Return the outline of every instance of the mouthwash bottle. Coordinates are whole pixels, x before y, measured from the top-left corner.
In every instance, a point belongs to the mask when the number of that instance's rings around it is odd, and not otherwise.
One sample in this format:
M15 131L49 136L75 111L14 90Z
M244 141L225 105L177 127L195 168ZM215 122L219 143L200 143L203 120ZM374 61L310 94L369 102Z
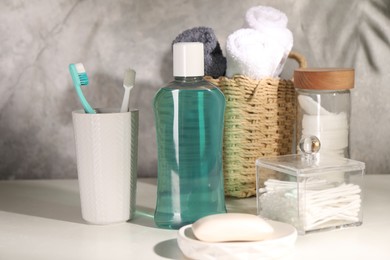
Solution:
M193 42L175 43L173 47L174 73L174 81L159 90L154 98L154 108L158 150L158 174L157 203L154 218L157 227L176 229L194 222L200 218L211 214L226 213L222 164L222 149L225 103L224 94L215 86L203 79L204 73L204 58L203 43Z

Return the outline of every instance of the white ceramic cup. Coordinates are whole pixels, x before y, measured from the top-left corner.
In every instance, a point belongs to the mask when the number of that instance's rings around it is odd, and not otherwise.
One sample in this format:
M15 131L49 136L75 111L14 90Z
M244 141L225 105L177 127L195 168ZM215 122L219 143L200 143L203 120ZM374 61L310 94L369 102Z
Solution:
M83 219L92 224L107 224L125 222L131 218L135 211L137 170L138 144L138 119L139 115L138 110L132 110L129 112L118 113L118 109L95 109L99 112L96 114L87 114L82 110L72 111L76 150L78 177L80 192L82 215Z

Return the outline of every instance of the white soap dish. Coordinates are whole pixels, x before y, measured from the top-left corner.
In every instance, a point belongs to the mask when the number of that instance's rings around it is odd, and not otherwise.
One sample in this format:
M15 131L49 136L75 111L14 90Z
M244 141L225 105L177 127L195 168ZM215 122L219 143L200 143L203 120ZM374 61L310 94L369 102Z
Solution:
M192 259L200 259L204 260L213 259L237 259L241 260L246 259L277 259L291 254L297 237L297 231L292 225L276 221L266 220L273 227L274 232L270 238L262 241L248 242L220 242L214 243L199 241L194 235L192 229L192 225L183 226L178 232L178 237L177 239L179 247L184 255Z

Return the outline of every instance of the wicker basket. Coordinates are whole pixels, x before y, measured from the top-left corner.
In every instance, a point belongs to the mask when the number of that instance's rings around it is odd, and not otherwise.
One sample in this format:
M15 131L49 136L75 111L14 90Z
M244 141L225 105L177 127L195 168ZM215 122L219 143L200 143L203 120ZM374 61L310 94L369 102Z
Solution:
M232 78L222 77L215 79L207 76L206 79L220 88L224 94L226 99L226 105L223 150L224 183L225 187L225 195L240 198L248 197L256 195L256 177L255 162L257 158L267 156L274 156L292 153L292 150L296 111L296 100L294 87L292 80L286 80L271 78L259 80L254 80L242 75L237 75ZM289 58L295 59L299 64L300 67L306 67L306 61L300 54L294 53L290 53Z

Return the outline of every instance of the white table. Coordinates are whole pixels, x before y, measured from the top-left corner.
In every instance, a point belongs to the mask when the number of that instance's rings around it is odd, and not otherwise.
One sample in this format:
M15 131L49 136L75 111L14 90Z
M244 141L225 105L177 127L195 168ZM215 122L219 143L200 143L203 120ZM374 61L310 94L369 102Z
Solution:
M34 180L0 181L0 259L4 260L33 259L113 259L117 260L126 259L186 259L179 250L176 240L176 231L155 228L152 216L154 211L156 195L156 179L139 179L138 183L137 196L137 214L131 222L105 226L98 226L86 224L81 217L78 186L77 180ZM364 203L364 217L362 226L339 230L314 233L298 237L293 259L390 259L390 175L367 175L366 180L366 189ZM230 199L227 203L229 212L242 212L255 214L256 210L255 198L248 199Z

